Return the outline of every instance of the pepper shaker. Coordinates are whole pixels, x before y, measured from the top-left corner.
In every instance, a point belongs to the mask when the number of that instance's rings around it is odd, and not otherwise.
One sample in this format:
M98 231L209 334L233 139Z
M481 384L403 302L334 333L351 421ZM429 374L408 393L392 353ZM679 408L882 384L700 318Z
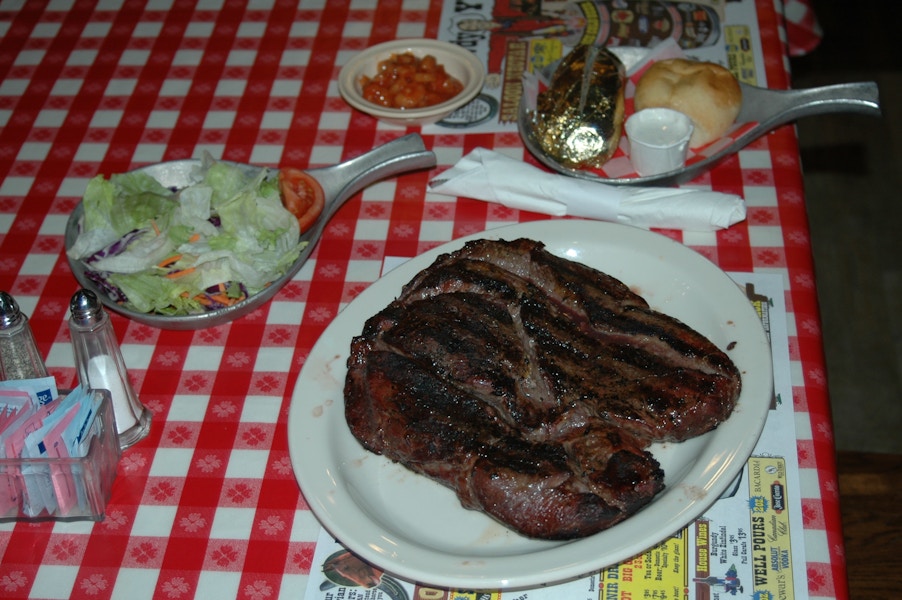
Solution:
M120 448L124 450L142 439L149 433L151 414L141 403L129 380L123 357L110 318L93 292L84 289L75 293L70 302L70 315L69 326L79 380L85 389L106 389L110 392L119 438Z
M48 373L37 347L26 315L20 311L18 304L12 296L4 291L0 291L0 380L16 380L46 377Z

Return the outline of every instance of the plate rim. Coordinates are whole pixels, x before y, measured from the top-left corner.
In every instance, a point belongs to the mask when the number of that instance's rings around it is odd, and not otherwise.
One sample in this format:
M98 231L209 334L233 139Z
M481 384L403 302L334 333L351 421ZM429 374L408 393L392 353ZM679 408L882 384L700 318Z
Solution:
M545 550L479 559L482 569L472 564L469 572L448 574L451 568L439 573L423 565L422 555L415 561L394 551L387 552L347 530L335 513L337 486L324 496L313 491L312 469L302 459L304 408L309 409L309 400L303 398L305 368L301 371L290 399L287 433L292 470L307 503L317 520L327 531L358 556L403 579L442 587L511 590L567 581L587 575L628 558L653 546L686 526L706 511L740 474L762 431L770 408L771 395L762 392L773 389L773 374L770 347L761 324L750 302L747 311L737 303L736 308L745 321L756 323L747 342L765 354L755 367L764 369L749 386L743 375L743 394L761 391L761 396L743 402L743 423L752 427L736 444L718 457L715 476L707 485L703 498L691 500L661 518L656 514L665 508L654 504L661 496L638 513L609 529L588 537L559 544ZM717 265L687 246L658 233L615 223L573 219L552 219L513 224L479 232L444 243L415 257L377 279L355 299L396 291L417 272L432 263L437 256L455 250L473 238L508 239L528 236L543 242L553 235L572 239L573 244L585 243L586 235L616 234L639 239L679 254L681 259L700 266L703 276L733 284L737 298L747 301L739 286ZM653 536L619 546L618 551L599 555L598 548L593 548L605 533L624 528L633 518L646 513L656 517L663 527ZM511 576L487 572L493 569L522 564L524 555L555 553L560 548L567 548L559 554L589 557L582 560L567 559L555 564L539 561L542 567ZM318 350L338 343L329 341L329 334L349 320L361 321L343 310L324 330L310 352L305 367ZM452 558L450 554L419 547L415 551L435 559ZM728 419L720 428L696 439L706 439L727 428ZM374 528L384 540L388 534L376 524ZM347 370L342 363L341 380ZM680 480L675 483L677 490L684 483ZM376 460L388 460L372 454Z

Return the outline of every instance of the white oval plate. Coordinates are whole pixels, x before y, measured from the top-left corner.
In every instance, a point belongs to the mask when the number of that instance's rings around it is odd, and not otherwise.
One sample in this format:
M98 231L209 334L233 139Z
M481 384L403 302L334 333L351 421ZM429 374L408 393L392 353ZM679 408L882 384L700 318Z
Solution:
M292 396L288 426L290 456L299 485L311 509L326 529L359 557L403 579L441 587L464 589L514 589L558 582L588 574L631 557L659 543L701 515L734 481L751 453L764 426L773 393L771 351L758 316L739 287L719 268L687 247L655 233L616 224L590 221L550 220L503 227L450 242L410 260L378 280L351 302L324 331L305 363ZM683 443L656 444L650 449L665 469L665 489L643 510L610 529L579 540L556 542L528 539L513 532L483 514L462 508L453 491L363 449L345 424L343 390L351 338L361 333L364 321L395 299L404 284L441 254L453 251L472 238L512 240L521 237L542 241L550 252L597 268L620 279L645 298L652 307L682 320L725 349L742 373L743 390L732 416L712 432Z

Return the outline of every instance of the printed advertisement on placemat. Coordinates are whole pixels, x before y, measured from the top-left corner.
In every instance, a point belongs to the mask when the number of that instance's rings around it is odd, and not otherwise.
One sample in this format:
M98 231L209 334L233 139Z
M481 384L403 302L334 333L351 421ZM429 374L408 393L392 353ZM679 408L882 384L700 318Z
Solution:
M425 133L438 133L456 130L468 133L517 131L517 115L523 90L522 79L523 72L534 72L553 65L577 44L605 45L621 58L628 71L648 54L648 50L665 41L674 41L686 57L717 63L729 68L739 80L763 86L763 57L757 44L758 34L755 0L696 0L692 2L671 2L664 0L601 0L570 2L496 0L484 2L445 2L437 37L464 47L478 56L485 66L487 77L483 91L475 100L437 124L424 127Z

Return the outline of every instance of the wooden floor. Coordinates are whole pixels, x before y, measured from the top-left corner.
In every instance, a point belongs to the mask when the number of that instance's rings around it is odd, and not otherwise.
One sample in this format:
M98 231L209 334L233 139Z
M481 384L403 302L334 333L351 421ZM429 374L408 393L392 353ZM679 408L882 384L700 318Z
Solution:
M902 237L898 232L902 218L902 56L897 47L898 33L891 24L902 18L902 2L881 3L879 10L850 10L847 3L817 2L815 7L826 34L820 46L809 55L792 61L793 87L810 87L848 81L877 81L880 93L882 119L850 114L823 115L798 120L797 128L799 136L827 366L827 377L833 412L837 450L902 454L902 327Z
M837 458L848 575L851 600L870 600L898 598L902 589L902 455L840 452Z
M848 2L812 2L825 34L822 44L808 56L792 60L793 87L809 87L847 81L877 81L880 91L883 119L874 119L853 115L824 115L798 121L798 127L824 337L829 391L832 404L850 594L852 600L892 599L902 597L902 356L902 238L898 231L902 218L902 52L898 52L898 23L902 21L902 2L862 3L858 11Z

